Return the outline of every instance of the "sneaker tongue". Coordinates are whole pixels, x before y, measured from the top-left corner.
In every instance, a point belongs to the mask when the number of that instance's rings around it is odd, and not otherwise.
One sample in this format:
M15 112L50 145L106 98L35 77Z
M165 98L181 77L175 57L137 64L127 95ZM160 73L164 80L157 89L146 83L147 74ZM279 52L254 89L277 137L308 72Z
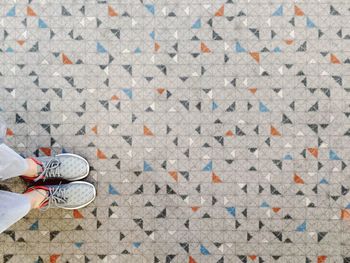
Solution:
M43 178L45 176L41 173L43 173L44 169L43 165L39 164L37 164L37 178L36 176L35 181L37 181Z
M37 173L40 174L44 171L44 169L43 165L39 164L37 164Z
M56 198L56 203L59 204L65 204L66 202L66 201L62 199L64 198Z
M58 190L58 191L53 194L52 198L54 198L57 203L62 204L66 203L67 199L67 198L64 193L64 190L63 193L61 189Z

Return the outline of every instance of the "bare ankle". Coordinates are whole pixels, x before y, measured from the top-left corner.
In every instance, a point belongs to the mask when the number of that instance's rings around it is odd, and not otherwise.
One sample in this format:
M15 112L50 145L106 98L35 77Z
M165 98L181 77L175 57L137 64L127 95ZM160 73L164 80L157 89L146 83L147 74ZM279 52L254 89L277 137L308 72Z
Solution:
M39 208L42 203L48 195L47 191L46 191L42 189L38 189L24 194L25 195L30 199L31 207L31 209L35 209Z
M25 171L23 175L29 177L36 177L38 174L39 169L39 165L33 160L29 158L27 158L26 161L28 165L28 169Z

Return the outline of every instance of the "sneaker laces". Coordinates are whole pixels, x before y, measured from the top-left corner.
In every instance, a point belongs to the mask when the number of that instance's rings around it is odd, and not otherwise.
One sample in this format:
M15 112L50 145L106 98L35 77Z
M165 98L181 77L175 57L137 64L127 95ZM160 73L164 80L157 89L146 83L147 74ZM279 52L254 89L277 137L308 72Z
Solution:
M36 182L41 179L44 181L48 178L57 178L61 176L60 172L60 168L61 162L56 158L52 158L47 164L43 165L42 164L43 170L40 174L34 181L35 182Z
M43 207L40 208L41 211L45 211L51 207L57 207L61 204L66 204L67 202L68 197L67 196L67 188L61 187L61 184L60 184L56 187L49 187L48 190L48 196L42 201Z

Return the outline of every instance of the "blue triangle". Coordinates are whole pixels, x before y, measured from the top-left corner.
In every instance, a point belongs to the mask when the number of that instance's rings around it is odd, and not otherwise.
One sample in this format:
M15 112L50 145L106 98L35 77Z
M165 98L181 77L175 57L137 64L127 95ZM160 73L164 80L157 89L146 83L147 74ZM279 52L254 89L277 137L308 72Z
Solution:
M242 46L241 46L239 42L236 42L236 44L235 48L237 53L247 52L246 51Z
M81 248L81 247L83 244L83 242L76 242L74 243L77 248Z
M306 221L305 221L295 229L297 230L295 231L301 232L305 232L306 230Z
M130 88L123 88L122 90L131 100L133 96L132 91Z
M201 28L201 19L197 19L192 26L192 28L197 29Z
M38 225L38 220L36 221L30 226L29 230L38 230L39 224Z
M261 102L259 102L259 111L262 112L269 112L269 109L265 106L267 105L265 105Z
M227 212L233 216L234 218L236 214L236 212L235 207L226 207Z
M310 18L307 18L307 27L310 28L315 28L316 26Z
M280 5L275 11L272 15L273 16L283 16L283 5Z
M137 47L134 52L135 53L141 53L141 49L138 47Z
M6 50L7 53L12 53L15 51L10 47L9 46Z
M212 111L213 111L218 108L218 104L214 101L212 103Z
M286 160L293 160L292 156L290 154L286 154L288 155L285 155L283 159Z
M119 195L119 193L110 183L109 185L109 194L114 195Z
M208 248L205 248L201 243L200 248L200 250L201 254L206 255L210 255L210 252L206 249Z
M47 24L41 19L39 17L38 24L39 28L48 28Z
M154 41L155 39L155 32L153 31L152 32L151 31L149 35Z
M327 180L323 178L320 182L320 184L329 184Z
M332 160L341 160L341 158L332 150L330 150L329 153L329 159Z
M210 161L203 169L203 171L212 171L212 161Z
M260 207L265 208L271 207L269 205L269 204L264 201L260 206Z
M68 153L68 151L64 148L62 148L61 153Z
M97 52L100 53L106 53L107 51L98 41L96 46L97 48Z
M135 248L139 248L141 244L141 242L134 242L133 245Z
M273 52L278 53L282 52L282 50L278 47L277 47L273 49Z
M153 171L153 169L150 164L148 164L145 160L144 162L144 166L143 170L146 172Z
M16 16L16 6L12 7L7 13L6 16L12 17Z
M152 4L146 4L145 6L149 12L153 14L154 16L155 12L155 6Z

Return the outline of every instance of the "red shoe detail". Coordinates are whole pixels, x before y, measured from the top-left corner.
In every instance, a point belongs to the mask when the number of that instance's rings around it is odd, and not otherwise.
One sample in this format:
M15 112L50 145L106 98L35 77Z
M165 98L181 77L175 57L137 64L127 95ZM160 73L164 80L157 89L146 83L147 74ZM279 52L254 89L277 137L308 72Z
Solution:
M24 193L28 193L38 189L45 190L45 191L49 191L49 188L45 186L34 186L30 187L27 189L26 190Z

